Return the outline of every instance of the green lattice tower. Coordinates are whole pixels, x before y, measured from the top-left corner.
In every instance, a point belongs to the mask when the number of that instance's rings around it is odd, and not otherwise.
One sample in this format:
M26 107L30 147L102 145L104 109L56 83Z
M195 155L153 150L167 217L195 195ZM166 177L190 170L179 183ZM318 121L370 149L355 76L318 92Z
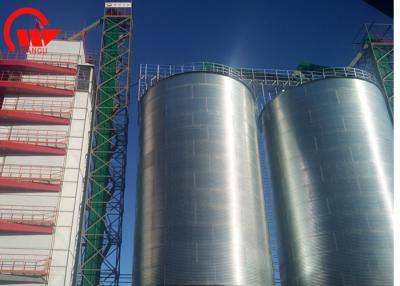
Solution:
M82 286L119 285L120 263L120 252L122 236L122 221L123 215L127 140L130 67L130 53L132 22L131 2L121 2L121 6L106 7L103 22L102 45L100 59L97 91L93 106L93 113L91 133L91 144L88 159L88 168L85 191L83 223L79 251L80 259L77 271L77 284Z
M371 41L369 44L370 48L370 52L372 56L374 67L376 70L375 74L379 75L379 79L383 87L387 97L391 111L393 112L394 108L394 84L393 61L393 44L388 44L377 42Z
M373 73L376 77L381 86L383 91L387 98L388 106L391 114L393 115L394 105L394 74L393 70L394 60L393 29L393 24L383 24L375 23L373 24L364 24L357 44L361 45L360 53L355 57L350 65L355 66Z

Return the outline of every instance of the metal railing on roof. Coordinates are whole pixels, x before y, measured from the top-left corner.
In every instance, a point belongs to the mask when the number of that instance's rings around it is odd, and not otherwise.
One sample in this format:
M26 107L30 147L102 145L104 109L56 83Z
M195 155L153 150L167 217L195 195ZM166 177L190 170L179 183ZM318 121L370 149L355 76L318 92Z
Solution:
M328 68L312 71L284 70L272 69L237 68L228 66L221 64L205 62L197 62L188 64L178 65L140 64L138 99L142 97L150 87L159 81L174 75L190 72L208 72L226 75L239 80L249 85L276 87L282 88L300 85L310 81L321 79L345 77L350 78L358 78L376 83L375 77L371 74L363 70L349 67Z

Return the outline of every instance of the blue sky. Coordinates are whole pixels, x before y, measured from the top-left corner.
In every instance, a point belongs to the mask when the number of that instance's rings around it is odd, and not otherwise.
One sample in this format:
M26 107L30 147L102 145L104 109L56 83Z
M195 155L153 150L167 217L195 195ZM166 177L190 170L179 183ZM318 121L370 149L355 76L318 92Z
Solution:
M329 66L346 66L356 54L356 50L353 46L353 40L364 22L380 22L389 23L393 21L361 0L240 0L138 0L134 2L133 67L132 84L137 81L139 63L179 64L197 61L209 61L242 67L292 69L300 63L313 63ZM22 7L32 7L37 8L46 14L50 22L50 27L59 28L68 32L75 32L102 16L103 12L103 0L71 0L67 1L55 0L3 0L1 4L0 21L2 26L6 18L14 9ZM136 124L137 112L136 95L137 91L135 86L130 94L132 98L126 196L126 214L124 222L124 243L122 267L122 274L131 272L136 177L138 129ZM87 44L89 50L96 51L100 50L100 30L98 29L88 35ZM28 17L17 21L26 27L33 27L33 19ZM0 49L4 50L4 41L0 40Z

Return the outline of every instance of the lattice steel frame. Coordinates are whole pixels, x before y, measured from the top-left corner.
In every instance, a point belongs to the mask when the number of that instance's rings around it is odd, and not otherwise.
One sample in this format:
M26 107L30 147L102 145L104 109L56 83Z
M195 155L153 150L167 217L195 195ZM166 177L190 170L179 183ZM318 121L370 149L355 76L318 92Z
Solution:
M354 42L355 45L358 46L359 52L350 64L350 66L364 69L374 74L378 81L378 82L387 98L390 112L393 114L394 104L394 54L393 31L393 24L372 23L368 23L363 25Z
M74 285L88 286L109 285L119 285L122 232L122 223L124 208L125 175L127 155L128 115L131 59L130 55L132 30L132 8L106 8L103 22L102 43L99 65L98 84L94 101L92 118L84 200L77 259Z

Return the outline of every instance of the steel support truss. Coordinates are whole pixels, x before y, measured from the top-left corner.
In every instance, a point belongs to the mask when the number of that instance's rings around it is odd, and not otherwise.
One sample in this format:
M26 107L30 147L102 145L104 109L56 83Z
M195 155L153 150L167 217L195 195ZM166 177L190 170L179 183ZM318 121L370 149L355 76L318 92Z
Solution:
M394 74L393 70L394 62L393 26L392 24L380 24L376 23L374 24L364 24L360 32L356 37L355 44L359 46L359 52L350 64L351 67L357 67L368 71L374 74L387 98L389 109L393 116L394 104Z
M124 202L125 174L127 155L128 109L129 104L130 58L132 22L132 13L131 8L106 8L103 20L102 45L99 65L98 84L93 106L88 162L83 209L76 267L75 285L86 286L111 285L119 285L122 232L122 223Z

